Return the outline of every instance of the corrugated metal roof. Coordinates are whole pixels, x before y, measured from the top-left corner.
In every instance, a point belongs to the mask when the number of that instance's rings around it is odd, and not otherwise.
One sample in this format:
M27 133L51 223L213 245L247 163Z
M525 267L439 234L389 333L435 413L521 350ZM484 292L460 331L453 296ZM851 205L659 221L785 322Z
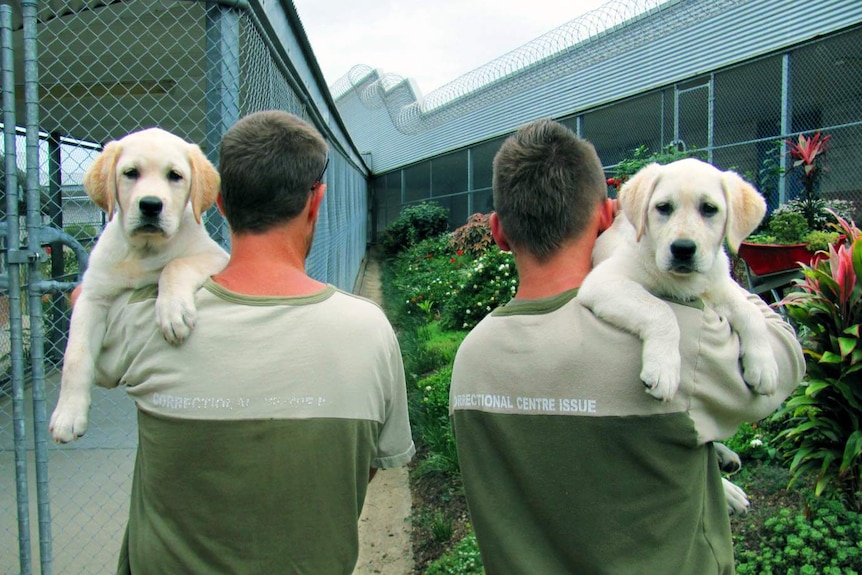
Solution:
M373 172L383 172L508 132L536 118L564 116L782 49L808 39L862 24L862 2L843 0L822 0L815 2L776 0L750 0L709 16L696 24L674 30L631 51L546 79L548 62L527 72L534 80L528 88L508 94L506 81L480 90L466 98L482 99L482 106L466 106L463 114L424 131L408 135L399 131L385 108L370 109L361 102L357 91L348 91L335 102L359 150L372 152ZM611 34L631 34L638 26L649 25L649 20L622 27ZM687 0L678 5L687 8L704 0ZM574 51L564 57L578 57Z

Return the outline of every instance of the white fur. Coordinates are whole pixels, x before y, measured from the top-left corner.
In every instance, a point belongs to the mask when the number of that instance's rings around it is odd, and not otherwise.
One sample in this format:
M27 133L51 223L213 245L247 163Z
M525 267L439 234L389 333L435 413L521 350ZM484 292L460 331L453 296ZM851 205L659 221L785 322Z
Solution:
M773 394L777 386L778 368L767 341L767 329L761 313L730 276L728 258L722 247L725 238L731 250L736 250L743 239L755 229L765 214L765 202L757 191L733 172L723 172L708 164L694 159L685 159L664 166L652 164L639 171L620 191L621 210L610 229L600 236L593 253L594 268L580 288L578 298L599 317L639 336L643 342L641 379L651 395L666 402L674 396L680 383L681 360L679 349L680 332L673 311L659 296L688 300L700 297L719 314L727 319L740 338L744 380L759 394Z
M173 344L182 343L194 326L196 313L194 294L209 276L221 270L227 262L227 254L207 234L201 223L200 214L213 204L218 193L219 175L197 146L163 130L153 128L130 134L118 141L109 143L85 175L84 186L91 198L109 214L110 220L94 248L71 319L69 338L64 358L60 395L49 426L55 441L65 443L83 435L87 428L91 389L95 376L95 360L105 335L107 315L113 301L122 291L158 283L159 293L156 304L156 316L165 338ZM161 203L160 211L140 209L147 203Z

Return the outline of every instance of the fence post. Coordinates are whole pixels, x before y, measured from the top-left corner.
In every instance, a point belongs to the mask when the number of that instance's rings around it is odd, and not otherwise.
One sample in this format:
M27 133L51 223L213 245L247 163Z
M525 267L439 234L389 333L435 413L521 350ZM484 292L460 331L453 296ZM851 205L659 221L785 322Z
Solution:
M23 58L26 146L26 178L28 251L28 295L30 323L30 350L32 374L33 422L38 520L39 524L40 559L41 575L53 575L52 541L48 465L44 338L41 282L38 255L40 251L41 209L41 197L39 183L39 95L38 71L37 18L38 0L22 0L21 4L23 23Z
M206 108L205 153L214 164L218 165L218 150L222 134L239 119L240 68L239 63L239 10L220 4L208 3L206 7L206 76L207 80L206 95ZM213 208L207 216L206 225L208 232L226 247L229 236L226 223L219 212Z
M19 555L19 565L22 575L32 575L27 468L23 358L23 342L21 308L20 261L17 257L20 253L20 233L18 215L18 173L16 157L16 126L14 60L12 18L12 6L0 3L0 49L2 56L2 96L5 165L6 212L7 216L6 259L8 263L10 343L16 490Z

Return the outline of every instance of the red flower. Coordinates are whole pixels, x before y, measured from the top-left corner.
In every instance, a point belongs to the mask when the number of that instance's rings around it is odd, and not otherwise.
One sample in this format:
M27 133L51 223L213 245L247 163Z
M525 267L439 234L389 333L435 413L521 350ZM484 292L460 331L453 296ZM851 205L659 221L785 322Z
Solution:
M450 263L456 263L456 259L455 258L451 258L453 259L450 259Z
M458 256L462 256L463 254L463 250L459 249L456 251L456 255Z
M426 259L428 259L432 258L432 254L430 253L429 252L426 256Z

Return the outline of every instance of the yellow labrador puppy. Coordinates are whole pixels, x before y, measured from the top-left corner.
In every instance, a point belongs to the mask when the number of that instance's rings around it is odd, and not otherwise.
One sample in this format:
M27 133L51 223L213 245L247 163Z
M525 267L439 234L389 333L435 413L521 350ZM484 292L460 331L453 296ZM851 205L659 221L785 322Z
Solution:
M744 379L758 394L773 394L777 386L778 368L767 342L766 325L757 307L747 300L744 291L730 276L728 258L723 248L725 238L730 249L736 251L740 244L757 226L765 214L766 206L760 194L735 173L721 171L709 164L695 159L685 159L666 165L652 164L644 168L623 186L619 195L621 210L610 229L600 236L593 253L594 268L580 288L578 296L597 316L640 337L643 342L641 378L649 393L659 399L668 401L676 394L680 381L679 329L674 315L667 304L656 296L688 300L700 297L727 320L740 337Z
M95 359L104 338L108 311L115 298L125 290L158 283L159 293L156 304L156 318L165 338L173 344L179 344L188 336L195 323L196 311L193 295L209 276L221 270L227 262L227 253L205 232L200 215L216 201L219 185L219 174L197 146L161 129L152 128L130 134L108 144L85 175L84 186L91 199L109 215L109 222L94 248L71 319L69 339L65 353L59 399L50 421L49 428L55 441L65 443L82 436L87 429L91 390L95 375Z

